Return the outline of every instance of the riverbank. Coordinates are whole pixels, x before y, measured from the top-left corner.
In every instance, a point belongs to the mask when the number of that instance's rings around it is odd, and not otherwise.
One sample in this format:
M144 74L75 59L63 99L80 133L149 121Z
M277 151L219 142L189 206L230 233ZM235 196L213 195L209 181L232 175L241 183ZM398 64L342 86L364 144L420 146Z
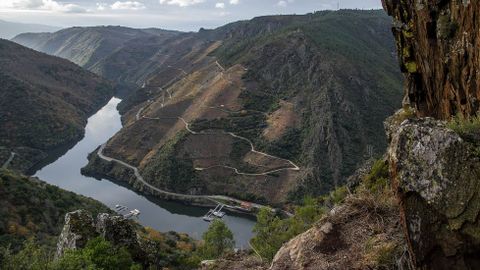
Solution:
M117 183L121 183L147 196L153 196L159 199L170 201L175 201L187 205L202 207L214 207L220 203L225 205L224 209L230 212L246 214L255 217L259 209L263 207L269 208L268 206L247 202L220 195L208 195L186 194L175 193L162 190L146 183L141 177L135 167L112 159L107 160L99 155L103 151L103 145L88 155L89 164L81 169L81 173L86 176L92 177L98 179L104 178ZM249 209L243 208L250 205Z
M187 234L199 240L210 224L201 219L212 205L200 203L201 207L197 205L177 201L162 199L138 186L138 190L124 180L134 174L130 169L112 168L123 180L97 175L97 179L85 176L80 173L82 167L86 166L88 162L87 158L90 153L108 140L122 127L119 114L116 107L120 100L113 98L110 102L89 119L85 131L85 137L59 159L38 171L35 176L60 188L93 198L114 209L116 204L124 205L131 209L137 209L142 211L137 220L141 225L153 228L161 232L175 231ZM248 241L253 235L252 231L255 221L253 217L238 213L233 213L222 218L232 231L238 248L248 248ZM17 159L16 155L13 162Z

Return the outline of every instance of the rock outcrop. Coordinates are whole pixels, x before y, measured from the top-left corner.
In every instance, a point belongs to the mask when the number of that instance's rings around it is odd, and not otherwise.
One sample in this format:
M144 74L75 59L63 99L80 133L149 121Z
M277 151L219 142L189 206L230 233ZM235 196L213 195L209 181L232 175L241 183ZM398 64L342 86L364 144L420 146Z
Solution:
M319 222L316 226L292 239L279 250L274 259L270 270L329 270L336 269L340 270L347 269L389 269L396 268L397 262L402 256L403 243L398 218L396 204L388 199L390 197L377 198L368 193L361 192L348 198L345 203L332 209L330 214Z
M59 259L69 250L82 249L88 246L89 240L96 238L101 238L109 242L109 244L117 250L122 249L126 250L129 254L134 262L142 267L141 269L190 269L196 260L193 253L196 248L197 242L185 234L180 234L173 232L161 233L149 227L143 227L133 221L120 216L103 213L98 214L94 219L89 211L82 210L77 211L66 214L64 227L57 244L56 258Z
M84 248L89 240L97 237L101 237L116 246L125 247L135 256L142 257L143 253L140 247L141 243L132 222L120 216L116 216L104 213L98 215L95 221L91 214L84 210L78 210L66 214L64 227L58 241L57 247L56 258L60 257L68 250Z
M478 153L478 142L465 140L457 133L446 127L445 123L431 118L409 119L398 125L386 123L391 142L388 151L393 185L401 202L400 211L405 234L414 265L422 269L480 269L480 259L478 255L480 251L480 157Z
M480 89L480 36L479 28L480 22L480 1L462 0L431 1L423 0L383 0L384 7L395 20L393 29L397 42L398 52L402 70L407 76L405 101L415 106L420 116L431 116L442 119L446 119L455 114L472 115L476 114L479 109Z

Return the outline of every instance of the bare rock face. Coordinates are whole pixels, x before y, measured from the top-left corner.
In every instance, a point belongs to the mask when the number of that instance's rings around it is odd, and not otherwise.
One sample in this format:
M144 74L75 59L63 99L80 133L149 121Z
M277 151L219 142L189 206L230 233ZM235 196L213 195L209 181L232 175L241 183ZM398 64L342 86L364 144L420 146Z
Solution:
M98 215L97 219L96 228L97 233L102 237L113 244L122 246L131 247L137 247L137 235L134 229L129 220L121 216L112 216L108 214L103 213Z
M141 256L142 253L135 228L129 220L119 216L114 216L105 213L99 214L95 222L89 212L82 210L77 210L77 211L66 214L64 227L58 241L57 247L56 258L61 257L67 250L83 248L91 238L102 237L116 246L126 247L135 255Z
M384 7L394 19L393 31L397 41L398 52L402 70L407 76L405 101L411 103L417 110L420 116L431 116L441 119L446 119L453 115L460 113L466 116L475 114L479 110L480 88L480 2L475 0L383 0Z
M86 211L82 210L78 210L78 211L67 213L65 217L65 224L57 244L57 248L56 257L60 257L64 254L66 250L81 248L85 247L86 244L90 239L95 237L97 233L96 233L93 220L91 214Z
M480 269L480 220L479 216L480 208L480 157L477 143L466 141L453 131L447 128L444 122L428 118L423 119L409 119L398 125L392 124L386 126L391 141L388 151L393 184L401 203L400 210L404 231L414 266L422 269Z

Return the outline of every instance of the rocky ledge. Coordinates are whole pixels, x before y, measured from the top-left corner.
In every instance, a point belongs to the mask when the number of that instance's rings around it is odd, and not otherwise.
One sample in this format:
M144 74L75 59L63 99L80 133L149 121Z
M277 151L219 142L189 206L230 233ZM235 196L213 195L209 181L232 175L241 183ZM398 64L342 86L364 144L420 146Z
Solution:
M480 269L480 228L479 224L480 200L480 157L479 144L473 140L466 140L452 130L447 127L446 122L429 118L423 119L408 119L400 123L396 121L387 121L386 126L390 141L388 153L393 186L400 202L400 213L406 239L414 266L421 269Z
M125 247L132 256L133 261L140 263L146 267L156 267L162 265L162 257L157 254L163 249L160 242L139 236L137 233L139 226L133 222L121 216L117 216L103 213L99 214L95 220L90 213L84 210L78 210L66 214L64 227L58 241L56 256L58 258L64 255L66 251L71 250L84 248L89 240L97 237L101 237L117 247Z

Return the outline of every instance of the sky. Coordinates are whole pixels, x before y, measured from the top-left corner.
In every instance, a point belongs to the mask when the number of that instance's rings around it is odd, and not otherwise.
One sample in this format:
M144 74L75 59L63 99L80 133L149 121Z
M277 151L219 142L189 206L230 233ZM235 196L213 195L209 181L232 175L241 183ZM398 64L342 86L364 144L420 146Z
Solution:
M104 25L120 25L139 28L154 27L176 30L195 31L202 27L207 28L214 28L230 22L247 19L263 15L286 14L303 14L320 10L343 8L376 9L381 8L381 0L0 0L0 19L14 22L43 24L62 27Z

